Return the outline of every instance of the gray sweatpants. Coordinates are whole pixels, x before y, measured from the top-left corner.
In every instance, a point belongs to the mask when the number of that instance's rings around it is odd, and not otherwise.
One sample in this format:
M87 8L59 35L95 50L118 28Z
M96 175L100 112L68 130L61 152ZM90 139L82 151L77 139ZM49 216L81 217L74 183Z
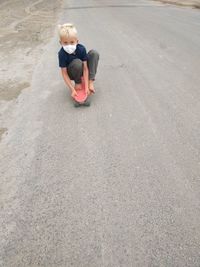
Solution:
M82 83L81 82L81 78L83 74L83 62L79 59L75 59L68 65L67 70L68 74L71 80L74 80L76 84ZM98 52L94 50L90 50L87 55L88 57L87 63L89 72L89 80L95 80L95 75L96 75L99 58L99 56Z

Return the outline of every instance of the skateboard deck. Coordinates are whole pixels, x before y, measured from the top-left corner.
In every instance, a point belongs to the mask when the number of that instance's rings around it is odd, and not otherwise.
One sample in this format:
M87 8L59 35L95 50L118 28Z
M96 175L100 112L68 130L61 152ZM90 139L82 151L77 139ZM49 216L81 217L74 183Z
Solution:
M83 80L82 78L82 84L81 88L76 90L77 94L78 95L74 96L75 104L74 102L75 107L82 106L80 105L89 106L90 104L90 103L88 99L88 96L86 92L85 87Z
M81 103L85 102L86 98L87 100L87 95L85 91L85 89L82 85L82 88L77 90L76 89L77 94L78 95L74 96L75 101L76 101L81 104Z

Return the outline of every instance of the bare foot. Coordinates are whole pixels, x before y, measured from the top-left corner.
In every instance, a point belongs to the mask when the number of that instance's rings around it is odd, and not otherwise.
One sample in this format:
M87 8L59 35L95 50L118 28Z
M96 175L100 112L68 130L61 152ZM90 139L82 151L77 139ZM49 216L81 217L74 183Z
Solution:
M91 93L95 93L94 85L94 81L93 80L89 80L89 89Z

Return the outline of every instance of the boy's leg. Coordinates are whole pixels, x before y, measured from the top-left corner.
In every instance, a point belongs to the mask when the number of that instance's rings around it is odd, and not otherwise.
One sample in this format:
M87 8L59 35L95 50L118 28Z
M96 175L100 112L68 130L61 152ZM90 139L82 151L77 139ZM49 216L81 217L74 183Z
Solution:
M95 74L96 76L97 69L99 58L99 53L95 50L90 50L87 55L88 55L88 59L87 61L89 72L89 80L95 80Z
M81 82L81 78L83 74L83 62L79 59L74 59L69 65L67 68L68 76L69 74L70 79L75 81L76 86L74 87L80 87Z
M98 52L94 50L90 50L88 53L88 58L87 63L89 71L89 88L93 93L94 91L94 87L93 82L95 79L96 74L97 70L98 63L99 59L99 54Z

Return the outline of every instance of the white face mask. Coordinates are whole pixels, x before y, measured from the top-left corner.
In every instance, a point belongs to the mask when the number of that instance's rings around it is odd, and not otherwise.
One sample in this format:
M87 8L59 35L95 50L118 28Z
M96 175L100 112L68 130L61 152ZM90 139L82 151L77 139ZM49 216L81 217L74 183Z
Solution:
M76 48L76 44L72 45L63 45L63 49L69 54L71 54L75 52Z

